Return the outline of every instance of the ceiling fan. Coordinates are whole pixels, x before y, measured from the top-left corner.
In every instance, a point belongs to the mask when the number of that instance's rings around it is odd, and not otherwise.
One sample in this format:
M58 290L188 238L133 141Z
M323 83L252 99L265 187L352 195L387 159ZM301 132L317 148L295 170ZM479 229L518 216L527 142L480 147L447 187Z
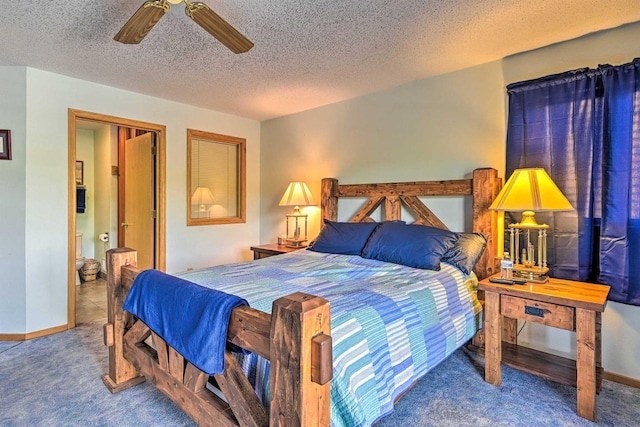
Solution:
M169 9L169 3L176 5L184 1L186 5L185 13L199 25L232 51L237 54L249 51L254 45L253 43L202 2L193 2L189 0L148 0L143 4L113 38L117 41L126 44L138 44Z

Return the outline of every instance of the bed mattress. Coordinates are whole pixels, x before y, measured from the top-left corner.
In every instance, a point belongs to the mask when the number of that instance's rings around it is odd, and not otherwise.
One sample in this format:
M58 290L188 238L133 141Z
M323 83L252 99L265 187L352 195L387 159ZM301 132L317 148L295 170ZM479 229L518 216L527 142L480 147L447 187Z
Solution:
M331 303L331 326L333 342L333 379L331 383L331 426L368 426L392 411L394 401L418 380L472 337L481 323L481 306L476 297L477 280L473 274L469 276L449 264L442 263L440 271L425 270L348 255L329 254L300 250L291 253L249 262L219 266L176 274L183 279L245 298L253 308L270 313L274 300L295 292L304 292L325 298ZM243 358L243 366L268 408L268 363L255 356Z

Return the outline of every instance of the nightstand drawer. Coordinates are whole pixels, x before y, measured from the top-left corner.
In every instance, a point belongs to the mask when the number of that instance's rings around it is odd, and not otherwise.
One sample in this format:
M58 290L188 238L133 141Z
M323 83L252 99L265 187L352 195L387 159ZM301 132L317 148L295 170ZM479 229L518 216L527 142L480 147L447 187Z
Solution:
M558 328L573 331L575 328L575 309L571 307L522 298L502 294L501 297L501 303L500 314L510 318L520 319Z

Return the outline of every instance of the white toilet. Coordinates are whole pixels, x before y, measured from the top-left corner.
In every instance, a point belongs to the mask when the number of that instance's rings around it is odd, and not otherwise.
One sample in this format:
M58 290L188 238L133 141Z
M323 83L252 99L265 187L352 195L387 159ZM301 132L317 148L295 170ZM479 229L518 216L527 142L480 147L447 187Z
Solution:
M85 264L85 259L82 255L82 239L83 233L76 232L76 258L75 262L76 276L76 285L81 285L80 275L79 274L79 269Z

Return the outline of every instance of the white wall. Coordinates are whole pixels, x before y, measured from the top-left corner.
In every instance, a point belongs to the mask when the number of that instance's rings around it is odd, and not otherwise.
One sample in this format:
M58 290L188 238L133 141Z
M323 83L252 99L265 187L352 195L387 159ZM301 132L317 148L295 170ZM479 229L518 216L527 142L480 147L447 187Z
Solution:
M318 204L320 197L320 179L326 177L335 177L345 183L392 182L413 180L456 179L468 177L475 167L504 168L505 143L503 80L500 61L406 85L293 115L267 121L262 123L261 243L273 242L279 234L284 233L284 216L289 208L276 206L290 181L306 181ZM434 210L452 230L464 229L461 201L444 201ZM319 228L319 208L305 208L310 215L310 234L315 237Z
M95 228L96 206L95 165L94 159L95 155L94 144L94 130L89 130L81 129L76 132L76 160L83 161L83 184L86 189L86 204L84 213L76 213L76 232L82 233L82 256L88 259L95 258L95 247L94 242L96 239Z
M25 184L26 164L25 160L26 126L26 69L22 67L0 67L0 125L0 129L11 131L12 160L0 160L0 328L1 332L21 332L25 330L26 323L25 254ZM9 326L6 330L3 325Z
M249 247L259 241L259 224L260 124L256 121L155 98L29 68L1 67L3 96L0 102L0 118L12 117L6 125L15 128L14 159L10 167L0 164L0 174L10 174L11 188L8 208L1 211L11 210L11 229L0 231L2 240L15 242L18 252L3 270L3 277L11 277L11 283L3 286L3 301L10 301L9 310L18 310L15 316L0 314L0 333L27 333L67 324L67 220L68 108L167 125L167 272L174 272L188 268L251 259ZM247 224L240 224L186 227L186 132L189 128L247 138ZM9 100L4 94L5 85L12 95ZM4 295L4 287L10 290Z
M94 225L92 245L94 249L94 258L100 261L105 257L105 249L117 246L117 234L111 230L117 231L117 176L111 174L111 166L117 166L117 126L103 125L93 131L94 137L94 182L95 186L94 199ZM97 238L102 233L109 233L111 239L106 245ZM115 157L111 156L115 147ZM114 211L116 216L111 216Z
M512 83L584 67L595 67L599 64L609 64L616 65L629 62L636 57L640 57L640 22L623 26L617 29L601 32L575 40L512 56L504 60L505 85ZM605 370L633 378L640 379L640 320L640 307L609 302L603 314L602 334L603 338L603 365ZM545 327L535 324L526 324L520 336L521 342L536 348L544 349L560 355L567 355L575 359L575 333Z

